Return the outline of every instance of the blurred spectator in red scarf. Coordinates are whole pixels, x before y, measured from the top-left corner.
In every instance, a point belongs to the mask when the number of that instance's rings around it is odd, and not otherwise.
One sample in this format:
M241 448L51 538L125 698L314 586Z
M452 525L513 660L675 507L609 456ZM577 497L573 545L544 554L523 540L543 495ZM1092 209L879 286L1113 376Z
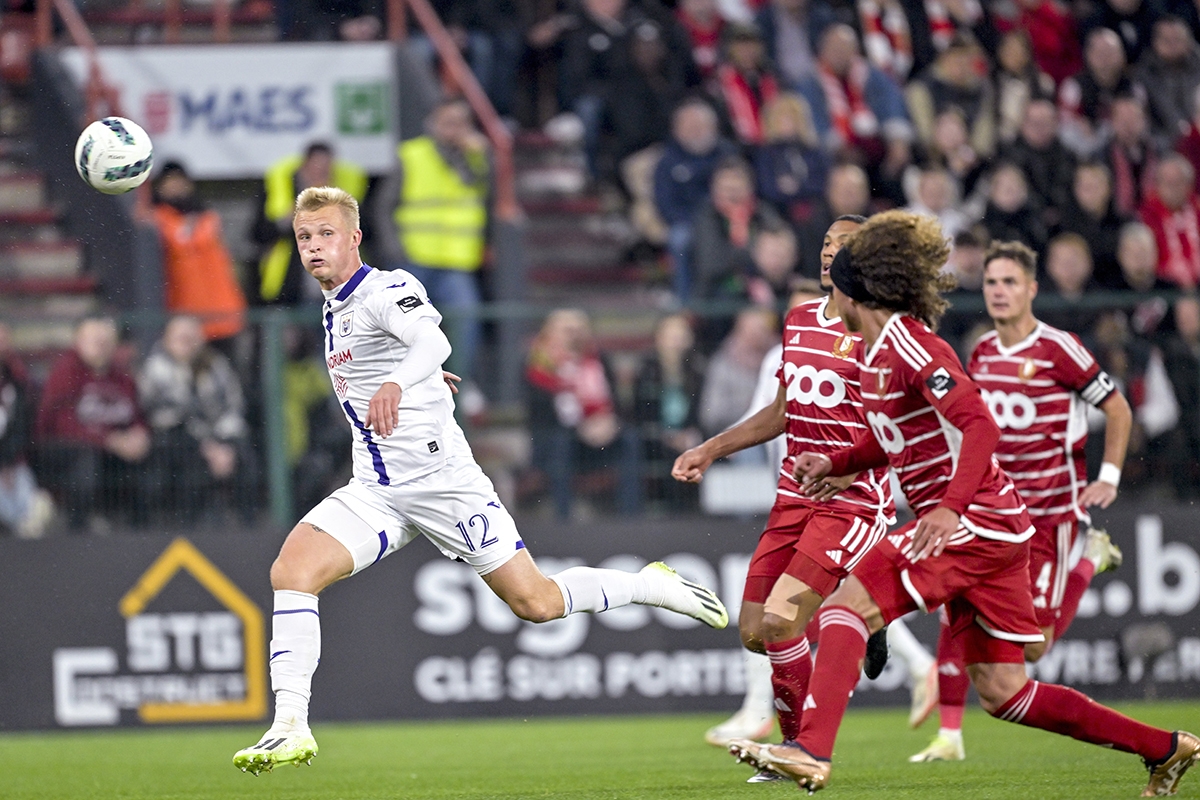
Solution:
M1195 177L1193 168L1188 160L1181 155L1173 153L1164 157L1157 167L1155 175L1155 192L1146 199L1141 210L1141 218L1154 232L1159 252L1158 276L1182 288L1195 288L1200 278L1200 204L1195 195Z
M727 27L724 58L716 71L715 99L736 139L744 145L758 145L764 141L762 121L763 108L779 94L779 85L767 63L765 47L758 29L750 24L733 24Z
M680 0L676 8L676 19L687 34L691 45L692 59L702 78L707 81L715 72L720 54L721 35L725 28L725 22L719 13L717 0Z

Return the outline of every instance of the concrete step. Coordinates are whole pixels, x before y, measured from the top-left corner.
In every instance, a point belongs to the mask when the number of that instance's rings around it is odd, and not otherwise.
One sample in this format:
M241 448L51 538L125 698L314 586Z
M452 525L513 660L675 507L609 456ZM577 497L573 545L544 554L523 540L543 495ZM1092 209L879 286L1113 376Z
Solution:
M5 174L0 173L0 213L11 212L32 212L45 208L45 193L43 177L39 173L22 171Z
M0 245L0 274L12 278L48 279L53 278L77 278L83 273L84 255L82 244L74 241L61 241L59 242L17 242Z

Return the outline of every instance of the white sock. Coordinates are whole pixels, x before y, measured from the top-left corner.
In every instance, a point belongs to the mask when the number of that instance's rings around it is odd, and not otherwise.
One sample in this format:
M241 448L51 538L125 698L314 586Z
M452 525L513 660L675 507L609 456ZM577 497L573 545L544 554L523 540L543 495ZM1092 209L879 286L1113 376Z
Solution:
M306 729L308 725L308 709L311 692L311 680L320 659L320 625L317 596L311 594L287 590L274 591L270 669L271 683L276 700L274 726Z
M962 729L948 729L943 727L939 728L938 735L946 738L954 742L960 742L962 739Z
M887 630L887 641L892 654L896 655L907 664L911 678L914 682L924 680L926 674L934 663L933 657L913 635L901 619L896 619L889 624Z
M644 575L616 570L584 567L572 567L550 577L558 586L563 596L565 608L564 616L582 612L599 612L632 604L661 605L663 598L654 596L651 583Z
M768 656L747 650L743 650L746 691L741 709L748 713L763 717L774 717L774 690L772 684L772 667Z

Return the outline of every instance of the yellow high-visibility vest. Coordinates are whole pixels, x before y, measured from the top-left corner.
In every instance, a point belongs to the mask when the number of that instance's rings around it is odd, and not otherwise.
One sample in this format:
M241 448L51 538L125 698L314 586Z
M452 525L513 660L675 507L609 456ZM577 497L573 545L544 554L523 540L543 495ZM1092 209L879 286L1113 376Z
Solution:
M295 176L303 161L303 155L294 155L283 159L270 167L264 175L265 198L264 209L267 218L275 222L289 218L293 212L295 200ZM263 301L270 302L278 297L282 289L295 246L293 238L289 236L278 240L259 262L260 296ZM365 196L368 184L368 176L362 169L350 163L334 159L331 171L333 186L343 189L361 203Z
M480 180L470 184L464 183L458 172L443 159L430 136L421 136L402 143L397 149L404 174L399 201L394 217L399 229L400 241L409 260L420 266L471 271L478 269L483 259L487 213L486 161L482 153L469 153L466 157Z

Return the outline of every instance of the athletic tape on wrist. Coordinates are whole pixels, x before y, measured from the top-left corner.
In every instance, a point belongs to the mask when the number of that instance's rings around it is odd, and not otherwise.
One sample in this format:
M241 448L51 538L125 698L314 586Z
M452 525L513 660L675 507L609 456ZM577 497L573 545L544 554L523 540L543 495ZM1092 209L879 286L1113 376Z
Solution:
M1114 487L1119 486L1121 475L1121 469L1109 462L1103 462L1099 470L1098 481L1110 484Z

